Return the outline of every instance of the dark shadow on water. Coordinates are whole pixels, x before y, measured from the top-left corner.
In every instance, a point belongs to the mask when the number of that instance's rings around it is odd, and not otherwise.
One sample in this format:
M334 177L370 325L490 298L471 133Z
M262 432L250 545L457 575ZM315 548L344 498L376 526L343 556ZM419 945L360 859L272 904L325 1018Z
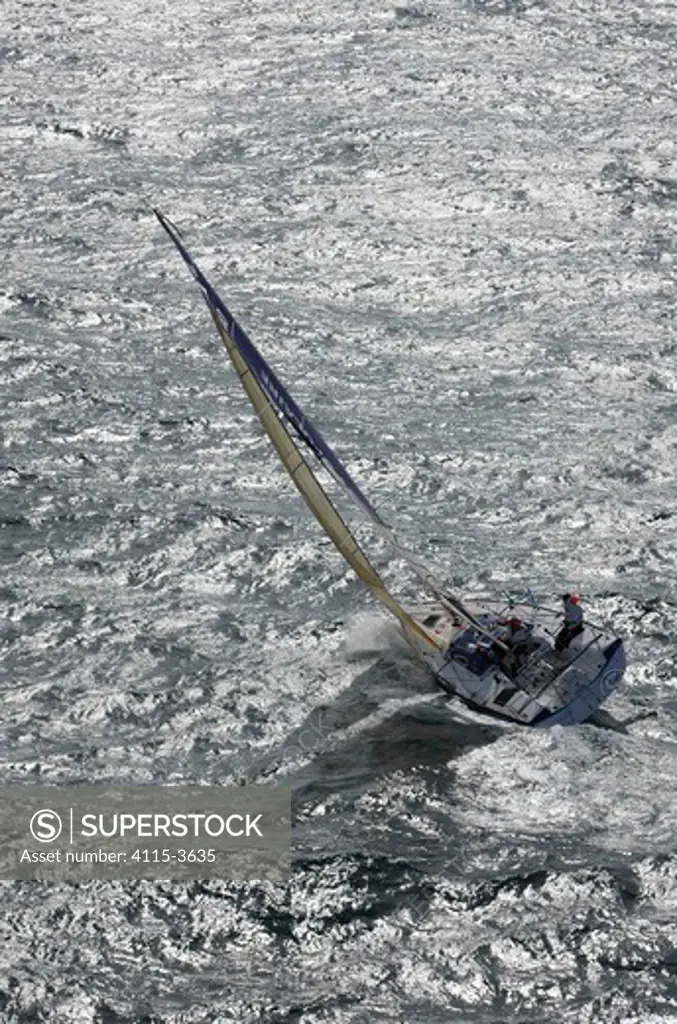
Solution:
M338 741L329 751L322 751L300 769L292 772L283 782L292 787L295 805L299 808L304 804L336 795L357 795L371 784L375 778L398 772L440 768L469 750L491 743L505 731L499 727L457 721L453 717L446 698L441 694L438 704L412 704L372 723L366 723L360 733Z
M518 17L523 15L531 8L544 6L543 0L465 0L466 9L479 16L511 16Z
M299 728L292 732L283 744L249 766L245 782L263 782L274 773L276 782L292 787L296 800L304 801L340 793L356 793L368 787L375 777L416 768L436 768L461 755L464 751L493 742L505 731L502 726L459 720L454 714L455 702L440 691L426 671L411 661L380 657L330 703L312 708Z
M606 711L600 709L594 713L588 721L591 724L601 729L617 732L623 734L627 734L627 722L616 719Z
M640 721L650 718L658 718L658 712L654 709L643 711L622 720L616 718L601 708L589 719L589 723L599 728L619 733L624 735L628 735L628 726Z

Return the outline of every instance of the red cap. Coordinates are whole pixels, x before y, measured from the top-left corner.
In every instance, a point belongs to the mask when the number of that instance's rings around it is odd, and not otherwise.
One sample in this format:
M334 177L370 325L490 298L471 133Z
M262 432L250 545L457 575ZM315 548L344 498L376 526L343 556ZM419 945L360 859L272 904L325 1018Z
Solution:
M579 603L579 598L575 593L574 595L573 593L568 595L568 599L570 603L575 605Z

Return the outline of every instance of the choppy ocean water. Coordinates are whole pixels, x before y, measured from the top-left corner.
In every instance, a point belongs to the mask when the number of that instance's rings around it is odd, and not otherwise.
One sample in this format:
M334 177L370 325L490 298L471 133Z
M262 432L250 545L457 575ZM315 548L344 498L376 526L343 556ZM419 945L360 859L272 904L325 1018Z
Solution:
M2 781L231 782L252 778L291 784L296 802L293 884L3 884L0 1018L14 1022L321 1024L325 1022L651 1024L677 1019L675 466L677 461L677 339L675 335L677 5L673 2L424 2L416 5L296 4L39 5L9 1L3 15L0 332L5 400L2 404ZM147 208L157 203L180 225L193 252L254 339L405 539L467 591L529 582L542 594L573 586L626 637L630 664L624 687L607 705L612 725L535 733L466 723L413 664L308 516L255 425L192 283Z

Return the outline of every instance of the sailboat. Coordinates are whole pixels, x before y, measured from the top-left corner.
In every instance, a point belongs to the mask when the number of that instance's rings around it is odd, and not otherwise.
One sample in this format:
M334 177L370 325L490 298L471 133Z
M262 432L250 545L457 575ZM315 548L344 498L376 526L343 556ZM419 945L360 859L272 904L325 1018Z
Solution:
M476 712L513 723L537 727L578 724L587 720L619 685L626 663L622 640L605 627L586 620L571 631L563 620L564 611L538 602L531 592L499 598L460 598L399 539L257 349L191 256L177 228L156 208L156 217L180 254L201 291L218 334L265 433L304 500L341 555L371 593L395 618L415 654L430 670L441 687ZM394 595L371 563L314 470L325 471L351 500L361 514L415 574L428 598L413 607L405 607Z

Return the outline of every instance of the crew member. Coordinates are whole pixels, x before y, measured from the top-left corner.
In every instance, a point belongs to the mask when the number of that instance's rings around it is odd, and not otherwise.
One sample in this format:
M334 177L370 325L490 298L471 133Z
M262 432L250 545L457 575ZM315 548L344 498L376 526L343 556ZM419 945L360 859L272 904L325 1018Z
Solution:
M531 628L529 624L525 623L517 617L513 617L508 620L508 625L510 629L510 642L514 648L520 647L528 642L531 632Z
M505 648L496 643L493 648L503 669L509 676L513 676L518 670L527 655L531 629L530 626L517 617L512 617L507 620L501 620L498 630L493 631L497 640L501 641Z
M555 640L555 649L560 652L566 649L574 638L582 633L584 628L583 619L583 613L579 602L579 598L576 594L570 593L562 595L562 599L564 606L564 623Z

